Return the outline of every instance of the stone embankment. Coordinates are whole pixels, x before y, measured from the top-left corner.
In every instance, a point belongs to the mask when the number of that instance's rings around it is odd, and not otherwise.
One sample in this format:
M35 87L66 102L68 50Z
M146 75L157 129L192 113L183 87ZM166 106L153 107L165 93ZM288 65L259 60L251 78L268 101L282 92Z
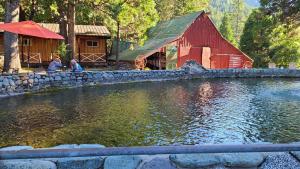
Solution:
M300 169L300 152L287 152L283 153L233 153L203 154L182 154L160 155L148 155L150 156L142 155L112 156L100 157L102 156L86 157L77 157L55 158L31 159L0 160L0 168L3 169ZM77 145L62 145L50 148L48 149L93 148L103 148L104 146L95 144L91 145L87 144ZM19 151L33 149L31 146L15 146L0 149L0 151Z
M99 85L106 84L127 83L138 82L153 81L176 80L181 80L205 78L272 78L276 77L295 78L300 78L300 70L284 69L235 69L213 70L206 70L192 61L190 61L184 65L180 70L164 70L142 71L135 70L127 71L88 71L79 73L65 72L61 72L46 74L31 73L25 74L4 74L0 75L0 96L10 96L27 93L35 92L39 92L54 88L71 88L75 87Z

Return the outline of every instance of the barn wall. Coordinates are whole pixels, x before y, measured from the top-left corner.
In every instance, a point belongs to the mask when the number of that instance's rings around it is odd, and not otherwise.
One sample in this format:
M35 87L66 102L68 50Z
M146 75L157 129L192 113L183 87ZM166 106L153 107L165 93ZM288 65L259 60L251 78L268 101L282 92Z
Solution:
M179 52L178 67L182 66L187 60L194 60L201 64L202 64L202 47L211 47L211 68L217 69L224 68L234 67L235 68L241 68L247 62L253 62L240 51L224 39L223 39L221 35L215 27L212 22L206 14L202 14L202 15L198 17L196 21L191 25L183 35L177 42L179 46ZM237 57L237 61L235 63L231 58L231 62L229 62L230 58L232 55ZM240 61L242 63L237 63ZM238 59L241 58L241 60Z

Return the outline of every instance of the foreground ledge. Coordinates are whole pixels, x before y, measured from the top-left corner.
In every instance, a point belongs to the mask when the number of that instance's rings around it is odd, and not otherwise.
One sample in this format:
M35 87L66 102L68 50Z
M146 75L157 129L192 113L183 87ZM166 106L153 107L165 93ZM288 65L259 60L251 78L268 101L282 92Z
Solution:
M100 145L65 145L42 149L33 149L29 147L19 146L8 148L4 148L0 149L0 168L11 169L20 168L25 169L29 168L34 169L71 169L131 169L178 169L182 168L191 169L202 168L211 169L246 168L250 169L257 168L261 169L276 168L290 168L295 169L300 168L300 159L299 159L300 145L298 142L293 144L263 144L241 145L208 145L186 146L160 146L138 147L118 147L106 148Z

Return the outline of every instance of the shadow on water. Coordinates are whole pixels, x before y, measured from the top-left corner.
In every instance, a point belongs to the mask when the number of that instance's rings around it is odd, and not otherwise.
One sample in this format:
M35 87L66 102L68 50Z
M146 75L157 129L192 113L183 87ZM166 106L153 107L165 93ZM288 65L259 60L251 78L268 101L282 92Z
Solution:
M31 145L35 147L45 147L70 143L97 143L109 146L169 145L174 144L228 143L237 142L242 143L265 142L282 143L300 141L300 81L293 79L241 79L237 80L231 79L204 80L157 82L113 85L63 90L49 93L43 93L0 99L0 146L17 145Z

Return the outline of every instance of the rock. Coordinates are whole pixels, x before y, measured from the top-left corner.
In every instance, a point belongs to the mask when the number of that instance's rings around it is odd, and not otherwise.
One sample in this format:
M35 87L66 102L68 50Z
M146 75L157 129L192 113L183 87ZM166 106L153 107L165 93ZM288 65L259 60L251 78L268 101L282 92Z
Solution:
M29 83L31 84L35 81L33 79L29 79L28 82Z
M0 168L3 169L57 169L55 163L51 162L52 161L36 160L1 160L0 163Z
M54 79L55 81L59 81L62 80L61 76L55 76Z
M6 78L4 78L2 83L3 83L4 86L9 86L9 80Z
M104 169L136 169L142 161L142 158L139 156L109 156L111 157L107 157L104 163Z
M50 148L52 149L66 149L81 148L105 148L105 146L98 144L79 144L81 145L75 144L61 144L63 145L60 145L56 146Z
M177 165L183 168L193 168L208 167L213 166L220 165L228 167L245 168L256 167L260 165L264 160L265 157L264 157L263 153L232 153L224 154L221 153L217 154L188 154L174 155L170 155L170 160L176 164Z
M157 158L155 158L150 161L145 163L141 168L142 169L176 169L176 167L172 165L168 159L156 157Z
M105 148L105 146L104 145L96 144L81 144L77 146L79 147L77 148Z
M22 84L22 81L21 80L17 80L16 83L16 85L18 85Z
M31 150L34 148L30 146L11 146L9 147L5 147L0 149L0 151L14 151L27 150Z
M292 155L300 161L300 151L294 151L290 153L292 154Z
M170 155L170 160L178 166L184 168L197 168L210 166L217 165L221 163L221 160L218 154L173 154L175 155Z
M65 158L51 159L48 160L55 162L57 166L57 169L98 169L102 167L104 162L104 158L102 157L70 157L69 158Z
M63 145L60 145L56 146L50 148L52 149L69 149L76 148L79 146L76 144L61 144Z
M207 70L203 67L203 66L199 64L195 61L194 60L190 60L185 63L184 64L181 68L182 69L186 71L190 74L198 74L203 72Z
M266 158L266 159L264 163L258 168L260 169L300 169L300 162L298 161L289 154L287 153L274 153L270 155Z
M238 167L245 168L256 167L260 165L264 160L265 158L263 154L264 153L229 153L227 154L221 154L220 157L224 166L231 167Z

